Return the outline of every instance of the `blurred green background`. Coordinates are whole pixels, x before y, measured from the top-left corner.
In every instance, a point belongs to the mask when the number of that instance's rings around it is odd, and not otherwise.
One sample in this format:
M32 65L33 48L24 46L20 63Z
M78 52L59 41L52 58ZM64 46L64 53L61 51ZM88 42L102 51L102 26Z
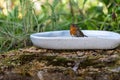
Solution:
M79 25L79 27L83 30L102 30L113 31L119 33L120 33L120 0L1 0L0 3L0 52L7 51L13 49L15 49L32 45L29 37L30 35L31 34L37 32L49 31L58 30L68 30L70 25L70 24L74 23Z

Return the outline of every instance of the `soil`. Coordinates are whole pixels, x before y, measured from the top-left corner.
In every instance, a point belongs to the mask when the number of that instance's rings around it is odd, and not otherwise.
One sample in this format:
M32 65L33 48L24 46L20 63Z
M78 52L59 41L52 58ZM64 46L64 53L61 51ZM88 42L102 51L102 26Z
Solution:
M110 50L56 50L42 49L34 47L29 47L27 48L21 49L9 51L10 52L1 53L0 56L0 80L120 80L119 75L120 77L120 47Z

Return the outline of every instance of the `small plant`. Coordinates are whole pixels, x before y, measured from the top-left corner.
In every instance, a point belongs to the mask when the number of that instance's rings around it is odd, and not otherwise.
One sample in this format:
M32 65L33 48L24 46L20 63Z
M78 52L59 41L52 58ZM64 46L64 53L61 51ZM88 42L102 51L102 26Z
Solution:
M5 19L1 20L0 21L1 24L0 31L1 29L0 33L1 37L0 38L0 44L1 44L0 48L0 52L6 50L13 49L29 45L30 44L29 37L30 33L34 32L33 28L36 23L37 23L35 19L36 19L36 16L33 9L33 3L29 0L19 0L19 1L18 5L15 6L12 11L8 11L8 14ZM21 13L22 17L20 20L19 16L19 13Z

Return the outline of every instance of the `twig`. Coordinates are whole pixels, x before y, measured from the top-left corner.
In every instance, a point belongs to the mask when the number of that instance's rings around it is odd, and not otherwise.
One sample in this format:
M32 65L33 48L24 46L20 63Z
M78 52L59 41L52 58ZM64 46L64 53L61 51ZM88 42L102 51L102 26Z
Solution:
M71 0L69 0L70 10L72 17L72 22L73 24L75 20L74 15L74 10L73 9Z

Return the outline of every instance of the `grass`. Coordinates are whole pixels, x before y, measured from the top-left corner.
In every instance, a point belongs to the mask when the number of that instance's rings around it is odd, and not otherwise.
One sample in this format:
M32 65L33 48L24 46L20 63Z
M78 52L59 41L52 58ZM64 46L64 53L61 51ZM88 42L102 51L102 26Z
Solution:
M120 16L119 11L120 13L119 1L117 0L112 1L110 0L107 2L103 0L95 0L95 2L88 0L53 0L51 3L49 0L45 0L44 2L41 0L37 0L43 3L38 7L41 7L41 9L38 14L37 12L36 14L36 10L34 7L35 2L33 2L30 0L13 0L14 6L11 10L10 12L8 8L7 9L8 14L6 15L5 16L1 10L0 15L0 52L7 51L11 49L17 49L15 48L25 47L31 45L31 42L29 38L30 34L37 32L49 31L58 30L65 30L69 29L69 25L72 23L75 23L79 25L81 29L92 30L105 30L112 31L120 33ZM7 2L8 4L8 0L4 0ZM98 5L100 4L104 5L102 6Z

